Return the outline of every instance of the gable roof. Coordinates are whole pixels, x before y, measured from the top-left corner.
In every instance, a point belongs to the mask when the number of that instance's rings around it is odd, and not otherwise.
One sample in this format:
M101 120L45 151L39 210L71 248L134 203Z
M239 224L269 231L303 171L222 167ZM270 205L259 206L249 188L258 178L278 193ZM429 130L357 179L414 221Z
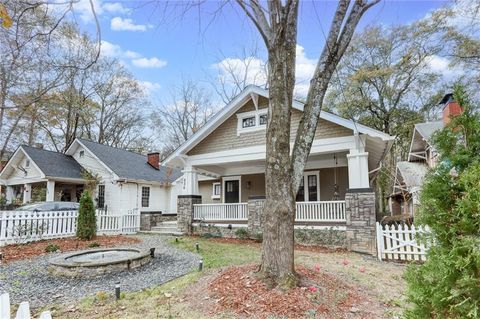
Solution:
M43 173L46 177L69 178L82 179L82 167L70 156L58 152L41 149L24 145L20 146L20 147L37 166Z
M186 153L194 147L227 119L231 116L249 100L254 96L257 95L269 98L269 94L268 90L259 87L255 85L249 85L238 95L234 99L218 112L203 126L194 134L182 144L162 162L167 163L174 158ZM385 133L347 119L343 118L339 116L322 110L320 116L321 119L340 125L359 133L366 134L370 136L379 138L383 141L391 141L395 138ZM303 112L304 103L294 100L293 103L293 108Z
M411 162L403 161L397 163L397 168L401 176L403 181L409 190L413 190L413 189L421 187L423 184L425 176L428 170L428 166L426 164L417 162Z
M444 125L443 121L437 121L433 122L419 123L415 124L415 130L422 136L424 140L428 141L433 134L434 133L444 127Z
M140 180L167 183L173 182L181 176L181 172L178 170L161 166L159 170L155 169L147 163L147 156L122 149L104 145L99 143L84 139L77 138L76 141L92 152L101 162L121 178L133 180ZM71 145L67 153L69 153Z

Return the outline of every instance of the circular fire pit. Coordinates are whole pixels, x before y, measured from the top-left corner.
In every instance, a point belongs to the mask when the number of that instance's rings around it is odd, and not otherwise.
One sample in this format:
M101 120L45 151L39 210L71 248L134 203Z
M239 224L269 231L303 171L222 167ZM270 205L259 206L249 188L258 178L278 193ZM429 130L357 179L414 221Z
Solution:
M87 278L94 277L113 272L125 271L139 267L149 262L153 256L154 249L149 251L129 248L113 248L111 249L99 249L79 251L62 255L51 260L49 268L50 272L55 275L60 275L70 277L82 277Z

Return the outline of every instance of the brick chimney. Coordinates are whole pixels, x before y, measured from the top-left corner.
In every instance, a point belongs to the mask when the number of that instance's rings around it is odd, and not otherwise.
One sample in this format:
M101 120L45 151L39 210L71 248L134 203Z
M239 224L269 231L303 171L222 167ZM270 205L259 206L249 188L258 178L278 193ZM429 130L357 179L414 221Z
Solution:
M453 96L454 95L450 93L445 95L439 104L443 104L444 105L443 110L443 114L442 116L444 125L447 125L451 120L451 118L458 116L463 112L463 110L458 103L454 100Z
M159 170L160 166L159 168L160 153L158 152L153 152L155 153L151 153L147 154L147 160L148 164L149 164L154 168L158 170Z

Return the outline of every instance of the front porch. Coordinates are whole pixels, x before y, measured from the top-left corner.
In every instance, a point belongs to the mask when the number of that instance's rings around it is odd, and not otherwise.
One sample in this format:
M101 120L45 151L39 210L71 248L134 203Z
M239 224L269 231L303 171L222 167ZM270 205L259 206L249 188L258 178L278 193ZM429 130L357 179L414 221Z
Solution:
M47 201L47 202L56 201L67 201L78 202L84 187L85 180L73 179L50 179L28 180L24 180L10 181L6 186L6 204L24 204L32 202Z

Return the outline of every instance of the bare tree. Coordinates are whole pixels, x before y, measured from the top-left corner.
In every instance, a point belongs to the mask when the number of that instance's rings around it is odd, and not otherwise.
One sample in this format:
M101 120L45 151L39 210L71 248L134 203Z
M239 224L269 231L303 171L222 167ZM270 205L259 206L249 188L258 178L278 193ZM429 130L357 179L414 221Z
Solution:
M348 46L358 22L364 13L380 0L360 1L339 0L325 44L311 81L301 121L297 132L292 154L290 152L290 131L291 113L295 80L295 59L297 40L298 0L281 1L277 0L268 1L266 9L259 0L237 0L238 4L259 31L268 50L268 71L269 103L266 150L266 196L261 269L265 277L271 280L273 284L289 287L297 283L297 277L294 270L294 233L295 199L314 137L325 94L336 67Z
M160 109L155 115L155 120L158 127L162 127L167 133L168 137L168 141L165 147L164 153L168 153L176 148L185 141L202 126L203 126L214 112L208 92L206 91L193 81L184 79L179 87L174 87L171 91L170 102L163 102Z
M259 49L257 45L255 45L249 49L243 47L238 55L232 57L228 57L223 54L219 57L219 62L214 65L214 67L217 71L217 75L211 82L215 90L225 104L229 103L236 96L247 86L251 84L266 88L267 86L267 63L260 58Z

